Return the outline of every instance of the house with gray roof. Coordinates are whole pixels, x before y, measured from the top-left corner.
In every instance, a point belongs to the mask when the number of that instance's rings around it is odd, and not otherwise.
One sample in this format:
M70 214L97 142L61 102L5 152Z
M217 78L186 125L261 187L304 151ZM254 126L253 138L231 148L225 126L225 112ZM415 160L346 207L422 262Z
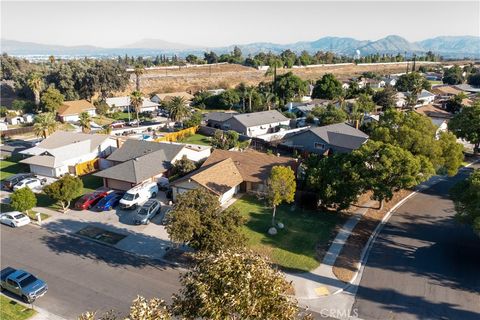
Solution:
M290 119L284 116L283 114L276 110L267 111L239 114L234 116L222 123L222 129L227 130L233 130L239 133L250 137L254 137L265 134L279 131L282 127L289 128L290 126Z
M221 129L224 122L230 119L234 116L238 115L238 113L236 112L210 112L205 114L204 113L203 119L205 122L207 126L215 128Z
M154 142L138 140L128 139L114 152L107 159L110 163L110 167L94 174L95 175L103 178L104 186L107 188L119 190L127 190L135 186L146 182L157 181L163 177L168 177L170 170L175 162L184 156L193 161L197 162L207 158L210 154L210 147L175 143Z
M282 144L288 147L304 152L314 153L323 155L327 155L331 153L348 153L361 147L368 139L368 135L357 129L345 123L339 123L320 127L311 127L294 135L290 136L283 141Z
M81 174L90 172L98 169L100 160L110 155L117 147L117 138L102 134L92 134L72 132L58 131L49 136L36 146L19 152L29 157L19 162L28 164L31 172L41 176L54 177L59 177L65 174Z

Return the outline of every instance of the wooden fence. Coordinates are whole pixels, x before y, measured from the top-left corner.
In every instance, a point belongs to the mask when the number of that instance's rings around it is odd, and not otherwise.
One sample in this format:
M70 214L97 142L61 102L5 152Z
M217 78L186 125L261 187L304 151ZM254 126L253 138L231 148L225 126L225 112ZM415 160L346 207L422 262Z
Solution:
M176 132L168 133L163 136L156 139L154 140L157 142L175 142L183 139L196 133L199 127L195 126L196 127L192 127L181 130Z

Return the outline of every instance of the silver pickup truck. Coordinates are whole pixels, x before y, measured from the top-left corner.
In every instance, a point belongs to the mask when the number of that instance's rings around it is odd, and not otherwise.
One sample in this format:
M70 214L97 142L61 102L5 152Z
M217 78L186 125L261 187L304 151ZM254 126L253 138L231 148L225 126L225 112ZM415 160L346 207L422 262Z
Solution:
M42 280L37 278L31 274L25 271L7 267L2 270L0 276L0 288L3 290L7 290L21 297L23 301L27 303L31 303L39 297L43 296L47 292L48 288L47 284Z

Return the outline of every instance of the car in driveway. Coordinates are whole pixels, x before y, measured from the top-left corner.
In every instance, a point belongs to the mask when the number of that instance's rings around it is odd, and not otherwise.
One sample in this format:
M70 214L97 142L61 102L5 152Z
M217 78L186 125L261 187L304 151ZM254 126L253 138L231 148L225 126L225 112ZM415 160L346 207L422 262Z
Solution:
M157 197L158 191L158 186L156 182L148 182L150 183L145 183L141 185L136 186L129 190L125 193L120 201L120 207L123 209L135 209L139 206L146 202L148 199Z
M29 224L31 221L29 217L21 212L17 211L14 211L10 212L0 213L0 223L10 226L14 228L23 226Z
M42 179L31 177L22 180L16 184L13 188L14 191L20 189L24 188L28 188L32 190L36 189L40 189L46 182L45 178Z
M48 287L46 282L36 277L30 273L23 270L17 269L11 267L7 267L1 270L0 277L0 286L2 290L7 290L21 297L25 303L32 303L38 298L44 295L48 291Z
M84 210L89 209L94 206L102 199L108 194L108 191L95 191L95 192L87 194L86 194L76 201L74 207L78 210Z
M132 120L127 123L128 126L139 126L140 124L140 122L139 121L135 119L136 120Z
M134 215L133 220L134 224L149 224L151 219L158 213L161 207L160 202L154 199L150 199L142 205L142 206Z
M119 121L115 121L110 124L110 127L113 128L123 128L125 125L125 121L121 120L117 120Z
M20 182L21 181L27 178L31 178L35 177L33 173L17 173L19 174L15 174L7 178L2 181L2 189L5 190L13 190L14 186Z
M99 201L98 202L94 208L97 211L108 211L112 209L118 205L120 200L123 196L124 192L111 192L104 197Z

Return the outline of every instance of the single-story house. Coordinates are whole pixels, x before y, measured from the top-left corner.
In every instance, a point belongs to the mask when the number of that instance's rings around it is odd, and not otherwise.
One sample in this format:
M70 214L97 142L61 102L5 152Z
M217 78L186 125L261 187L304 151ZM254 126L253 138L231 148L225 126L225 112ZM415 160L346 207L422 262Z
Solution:
M268 111L256 112L252 113L238 114L223 122L221 128L225 130L233 130L241 134L251 137L256 137L256 136L279 131L282 127L289 128L290 124L290 119L284 116L283 114L276 110L272 110Z
M395 96L396 100L396 107L398 108L402 108L406 106L407 104L407 97L405 93L403 92L397 92Z
M107 98L106 101L107 105L113 110L128 111L130 108L130 111L134 111L133 107L131 106L130 97L128 96L122 96L124 97L119 97ZM159 104L152 101L147 98L143 97L143 102L141 108L141 112L153 112L157 110L159 106Z
M16 125L24 123L25 121L23 117L19 115L7 115L6 118L7 123L11 125Z
M195 162L201 161L207 158L210 154L210 147L206 146L188 145L177 143L163 143L146 141L140 140L128 139L114 152L107 159L110 165L110 167L94 174L95 176L102 177L104 182L104 187L119 190L127 190L136 185L152 181L159 181L161 178L169 175L169 171L175 162L185 156L189 159Z
M435 94L432 93L424 89L423 89L418 96L418 102L423 105L432 104L435 99Z
M458 89L454 86L448 85L437 85L439 86L434 86L432 87L431 92L443 98L448 98L452 96L455 96L463 92L463 91Z
M215 128L222 128L223 123L239 113L235 112L210 112L203 115L203 119L205 122L207 126Z
M194 97L194 96L186 92L175 92L171 93L159 93L154 95L151 99L151 101L159 104L163 103L167 103L174 97L179 97L183 98L186 102L188 104Z
M171 183L174 201L180 194L196 188L203 187L217 195L221 204L225 204L236 194L240 192L257 193L264 193L266 186L266 182L273 166L289 166L296 170L296 159L266 154L251 150L243 151L230 151L215 149L212 153L199 169Z
M26 113L22 116L23 118L25 123L33 123L34 121L35 115L30 113Z
M300 132L285 139L282 145L305 152L327 155L331 153L348 153L361 147L368 139L368 135L359 130L344 123L335 124L319 127L311 127L306 130Z
M99 134L90 134L73 132L57 131L45 139L36 146L19 152L24 155L30 155L31 157L24 159L19 162L28 164L31 172L40 175L50 177L59 177L67 173L77 175L87 173L98 169L100 159L109 156L117 147L117 140L107 135Z
M397 81L397 77L383 77L380 79L380 83L381 87L390 86L395 86Z
M96 110L95 106L86 100L76 100L72 101L66 101L58 108L57 112L58 116L62 122L77 122L81 113L85 112L92 116L96 116Z

